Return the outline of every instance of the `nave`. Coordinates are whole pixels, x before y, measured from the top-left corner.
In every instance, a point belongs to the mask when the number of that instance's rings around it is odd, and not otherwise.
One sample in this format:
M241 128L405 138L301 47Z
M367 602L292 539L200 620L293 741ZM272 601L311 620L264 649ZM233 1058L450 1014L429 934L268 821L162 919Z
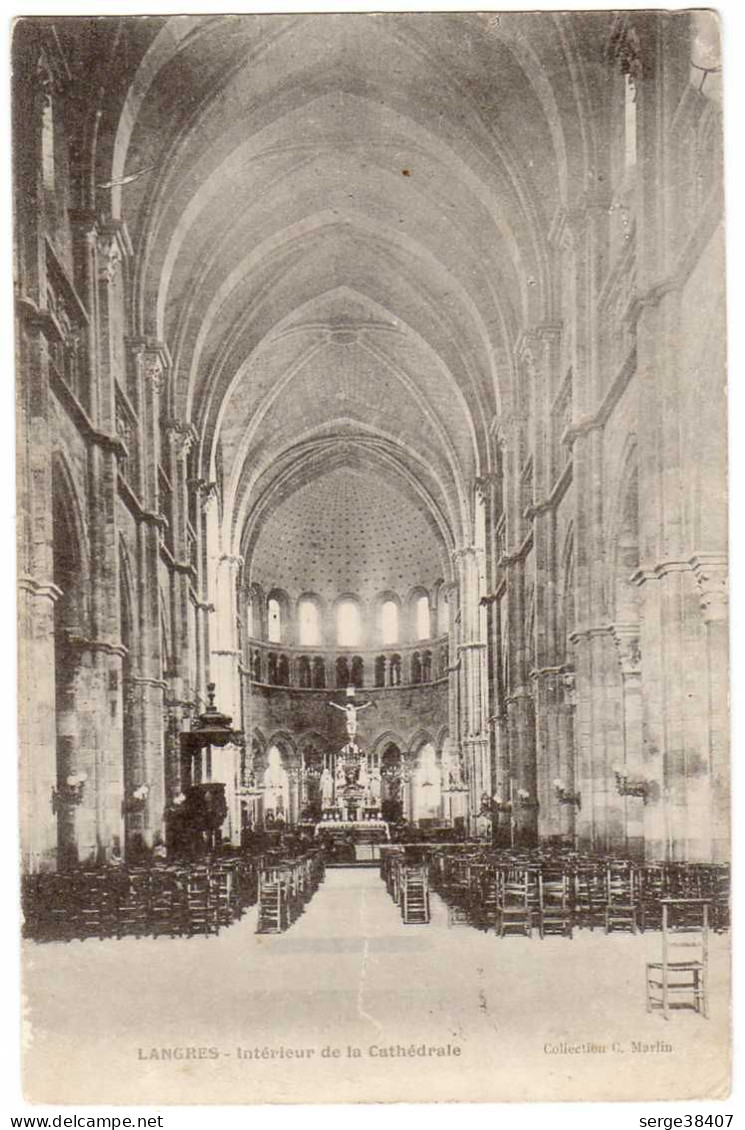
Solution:
M645 1012L644 964L659 957L659 935L579 931L571 942L562 937L497 939L493 932L448 925L447 907L436 892L431 895L431 922L425 926L405 926L376 869L331 867L313 899L288 932L258 935L256 906L220 936L80 941L42 946L26 943L32 976L27 980L27 1085L41 1101L50 1086L57 1101L155 1102L166 1093L178 1102L260 1101L268 1099L355 1101L521 1099L600 1097L612 1070L617 1097L656 1097L671 1079L686 1079L691 1094L714 1093L722 1086L720 1067L702 1052L702 1027L710 1048L726 1038L728 1021L727 936L712 934L710 950L709 1020L681 1011L670 1024ZM47 1047L65 1041L66 1071L52 1082L38 1073ZM79 1035L74 1043L68 1039L72 1012ZM106 1079L95 1068L106 1048ZM360 1057L349 1057L347 1047L360 1048ZM338 1057L321 1053L337 1047Z
M50 1101L530 1098L721 1095L726 1085L725 937L712 925L708 1013L646 1014L664 931L606 931L616 863L622 887L631 873L660 878L653 904L679 875L724 874L730 855L724 250L719 22L709 11L23 18L13 25L13 86L17 404L20 822L31 1044L26 1093ZM416 846L457 856L433 880L430 923L406 926L376 867L388 849ZM574 937L519 937L543 879L578 919ZM327 878L302 883L307 854L321 852ZM231 904L229 871L251 878ZM316 1057L271 1056L302 1041ZM370 1053L399 1041L414 1057ZM462 1052L418 1057L422 1042Z

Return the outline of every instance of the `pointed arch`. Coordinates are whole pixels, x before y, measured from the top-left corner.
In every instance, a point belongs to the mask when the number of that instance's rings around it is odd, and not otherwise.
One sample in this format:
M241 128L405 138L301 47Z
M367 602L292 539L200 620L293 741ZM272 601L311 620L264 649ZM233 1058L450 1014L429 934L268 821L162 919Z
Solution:
M406 749L407 758L415 758L421 749L426 745L435 745L432 734L424 728L419 728L410 739Z
M391 730L385 730L374 741L370 748L372 754L380 755L388 745L395 745L402 754L406 748L406 744L401 735Z

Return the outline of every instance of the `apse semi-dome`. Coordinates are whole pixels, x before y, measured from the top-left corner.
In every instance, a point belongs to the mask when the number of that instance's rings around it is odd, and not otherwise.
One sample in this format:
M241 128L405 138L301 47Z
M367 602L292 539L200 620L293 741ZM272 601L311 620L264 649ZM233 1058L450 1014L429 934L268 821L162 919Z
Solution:
M446 574L446 549L427 514L392 484L381 479L371 480L363 472L340 467L298 489L272 512L260 529L248 566L251 581L260 584L266 593L275 587L295 595L311 591L331 601L343 593L353 593L368 600L385 591L397 592L403 598L414 585L430 589Z

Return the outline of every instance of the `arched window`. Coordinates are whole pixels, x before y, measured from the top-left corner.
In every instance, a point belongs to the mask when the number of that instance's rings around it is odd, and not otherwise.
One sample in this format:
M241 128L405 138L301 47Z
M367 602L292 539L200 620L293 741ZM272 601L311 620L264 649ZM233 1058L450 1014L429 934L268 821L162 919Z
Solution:
M279 601L275 598L270 598L267 607L267 629L269 642L278 643L282 641L282 624L281 607Z
M352 661L351 670L351 684L358 688L362 688L364 684L364 665L362 657L358 656L354 656Z
M341 647L355 647L360 645L362 636L362 624L360 608L355 600L344 600L339 603L336 614L337 644Z
M324 688L326 684L325 665L322 657L315 657L313 664L313 686L316 688Z
M282 763L281 753L277 746L272 745L268 751L267 766L263 778L265 819L286 821L288 812L289 800L289 780L287 772Z
M413 780L412 796L414 821L435 819L440 815L442 795L442 787L440 767L437 762L436 751L431 743L426 743L418 753Z
M418 596L415 602L415 615L414 619L415 633L415 638L418 640L428 639L430 636L430 616L429 599L425 594Z
M385 600L381 606L381 642L385 645L393 645L398 643L399 639L399 609L397 603L392 600Z
M268 680L271 685L278 685L278 678L277 657L274 653L270 653L268 660Z
M51 97L47 95L42 110L41 159L43 184L45 189L50 192L55 192L54 114L54 110Z
M432 655L431 651L425 651L422 656L422 682L427 683L432 680Z
M389 686L399 686L401 682L401 656L397 654L391 657L389 663Z
M298 628L299 642L301 646L317 647L320 643L320 614L318 605L314 599L302 599L298 606Z
M301 688L311 688L311 665L309 657L305 656L301 656L298 665L298 672L299 684Z
M375 687L383 687L385 684L386 662L385 656L381 655L376 657L375 664Z
M422 666L420 652L414 652L412 656L411 665L411 684L418 684L422 682Z
M346 657L339 657L336 661L336 683L337 687L345 687L349 685L350 679L349 665Z
M254 651L252 663L253 671L253 678L255 682L261 682L261 655L259 651Z
M289 661L287 655L280 655L278 663L278 680L279 685L285 686L289 685Z

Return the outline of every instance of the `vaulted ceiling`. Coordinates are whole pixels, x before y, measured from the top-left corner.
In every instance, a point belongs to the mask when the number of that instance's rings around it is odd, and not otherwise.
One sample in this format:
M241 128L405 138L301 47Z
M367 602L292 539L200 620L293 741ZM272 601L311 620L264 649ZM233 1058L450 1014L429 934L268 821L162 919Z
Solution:
M265 593L277 586L296 600L304 592L316 593L329 603L342 594L353 594L370 603L383 592L395 592L404 600L413 582L432 590L448 569L443 540L416 499L397 490L391 481L370 474L366 468L352 469L348 463L331 470L293 491L286 499L274 499L271 510L250 523L251 536L246 543L253 581L261 585Z
M131 331L167 343L173 358L171 410L198 427L201 472L211 479L223 467L222 519L225 539L234 551L251 552L271 502L343 468L375 479L422 511L446 551L471 540L473 479L491 470L490 425L514 398L514 351L521 329L556 317L549 229L557 211L593 182L599 161L586 107L605 96L602 45L610 16L599 13L567 17L523 14L183 17L148 22L136 67L101 120L95 177L99 185L143 174L103 194L115 218L125 219L135 248Z

